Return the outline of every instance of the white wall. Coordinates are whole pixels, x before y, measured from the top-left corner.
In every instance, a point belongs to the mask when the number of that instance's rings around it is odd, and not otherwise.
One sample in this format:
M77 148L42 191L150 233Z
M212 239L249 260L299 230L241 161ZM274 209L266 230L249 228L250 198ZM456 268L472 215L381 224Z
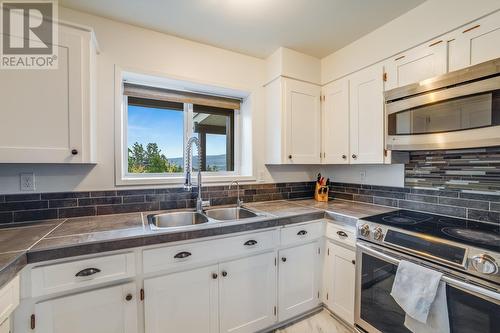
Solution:
M190 41L64 8L60 8L59 15L62 20L93 27L95 31L101 52L97 59L97 124L98 164L94 166L62 165L0 165L0 193L19 193L19 172L35 172L36 192L111 189L115 187L114 164L114 73L115 65L125 68L195 81L196 82L248 91L252 94L253 145L254 149L253 160L254 175L260 180L269 181L298 181L311 180L315 168L311 167L280 168L269 170L263 165L264 149L263 116L264 90L262 86L265 80L265 61L260 59Z
M426 2L368 34L341 49L322 59L322 85L326 83L368 66L430 40L439 35L444 34L494 11L500 9L500 0L427 0Z

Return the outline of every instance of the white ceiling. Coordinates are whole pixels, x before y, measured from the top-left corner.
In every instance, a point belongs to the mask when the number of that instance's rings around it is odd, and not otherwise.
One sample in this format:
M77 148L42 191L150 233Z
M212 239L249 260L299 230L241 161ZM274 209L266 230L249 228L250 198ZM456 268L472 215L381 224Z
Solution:
M324 57L424 2L426 0L59 0L60 5L192 40L262 58L267 57L281 45L319 58Z

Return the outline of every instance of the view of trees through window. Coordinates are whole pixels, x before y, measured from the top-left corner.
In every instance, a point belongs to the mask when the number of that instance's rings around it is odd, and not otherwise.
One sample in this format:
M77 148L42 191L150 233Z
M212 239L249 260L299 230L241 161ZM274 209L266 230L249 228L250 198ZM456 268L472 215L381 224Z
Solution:
M183 173L183 148L185 128L183 107L161 107L158 103L154 106L138 103L136 99L128 105L127 114L127 120L128 172L133 174L150 173ZM226 127L232 128L234 119L229 110L206 110L206 108L196 106L190 121L192 125L191 132L199 138L203 152L201 161L202 171L208 171L213 172L234 170L232 134L228 140L228 134L233 132ZM193 156L193 169L197 171L199 163L197 156ZM193 147L195 155L197 155L196 148ZM204 111L196 112L196 108Z

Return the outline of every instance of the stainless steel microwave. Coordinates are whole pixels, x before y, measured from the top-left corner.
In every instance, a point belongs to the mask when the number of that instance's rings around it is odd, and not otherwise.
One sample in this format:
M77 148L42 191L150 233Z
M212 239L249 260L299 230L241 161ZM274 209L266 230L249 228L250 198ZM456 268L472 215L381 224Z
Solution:
M386 137L386 149L403 151L468 148L492 146L500 145L500 58L494 60L482 63L465 69L452 72L414 84L390 90L385 93Z

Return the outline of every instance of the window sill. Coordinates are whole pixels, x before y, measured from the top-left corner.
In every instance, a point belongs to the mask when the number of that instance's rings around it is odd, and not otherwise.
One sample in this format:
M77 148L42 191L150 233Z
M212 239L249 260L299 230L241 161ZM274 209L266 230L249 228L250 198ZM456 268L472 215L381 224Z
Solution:
M126 177L116 180L116 186L150 185L180 185L184 184L184 177L175 176L167 177L151 177ZM214 185L220 183L225 183L233 181L248 182L256 182L257 180L254 176L231 175L202 175L202 184L209 184ZM194 185L197 180L197 172L192 173L192 179Z

